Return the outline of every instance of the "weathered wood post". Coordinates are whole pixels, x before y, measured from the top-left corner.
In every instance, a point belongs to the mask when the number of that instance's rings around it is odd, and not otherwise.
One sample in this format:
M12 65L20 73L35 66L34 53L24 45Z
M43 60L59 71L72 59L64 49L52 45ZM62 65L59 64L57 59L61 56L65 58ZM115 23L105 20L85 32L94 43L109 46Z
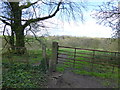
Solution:
M48 63L49 63L47 59L46 51L46 47L43 43L42 48L42 56L46 66L47 66L48 69Z
M49 62L49 69L50 75L51 73L56 71L57 58L57 56L58 52L57 54L58 50L58 43L57 42L53 42L52 45L52 57Z

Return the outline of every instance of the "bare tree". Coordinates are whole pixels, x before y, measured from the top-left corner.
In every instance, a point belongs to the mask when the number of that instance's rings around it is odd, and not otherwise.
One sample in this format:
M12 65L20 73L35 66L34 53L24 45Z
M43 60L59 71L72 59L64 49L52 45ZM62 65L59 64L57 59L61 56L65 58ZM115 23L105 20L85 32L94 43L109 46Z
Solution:
M21 2L10 2L15 0L6 0L6 2L2 2L1 7L0 19L5 25L5 27L8 26L12 27L11 28L12 35L11 40L12 38L11 44L12 46L10 47L16 47L16 51L19 53L24 54L25 43L24 39L25 37L24 33L26 28L30 28L32 23L41 22L43 22L48 19L55 17L55 16L58 17L60 16L61 18L61 20L69 20L67 21L73 20L71 19L77 20L79 19L80 21L83 20L83 15L82 10L85 8L84 3L82 0L77 1L77 2L70 0L34 0L36 1L27 0L22 1L18 0ZM14 35L15 37L16 40L14 40ZM22 52L21 49L21 48L23 48ZM5 30L5 28L4 27L4 32Z
M100 8L94 11L96 12L93 14L93 17L97 19L99 21L96 23L102 24L106 26L108 26L112 28L115 32L113 36L116 38L116 37L120 38L120 4L119 0L111 0L107 2L103 2L103 4L98 6Z

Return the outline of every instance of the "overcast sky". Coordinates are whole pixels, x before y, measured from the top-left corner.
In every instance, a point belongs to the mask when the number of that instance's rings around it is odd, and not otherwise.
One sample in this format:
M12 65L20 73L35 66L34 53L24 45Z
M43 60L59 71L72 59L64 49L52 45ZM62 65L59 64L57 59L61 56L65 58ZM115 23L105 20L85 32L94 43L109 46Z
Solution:
M91 17L90 15L92 14L94 8L95 9L97 8L95 6L96 6L100 4L104 1L109 1L107 0L85 0L90 2L87 3L90 5L96 5L93 7L91 6L89 6L87 11L85 13L84 11L85 18L85 22L83 23L78 23L76 24L72 22L69 24L68 22L64 22L63 28L61 29L53 30L49 31L50 33L50 35L64 35L77 36L84 37L82 36L87 37L97 37L108 38L112 37L113 32L111 28L109 27L104 26L102 25L96 24L96 20Z
M72 36L87 37L93 37L106 38L110 38L113 32L111 28L109 27L104 27L106 26L96 24L96 20L94 19L90 16L94 10L95 9L98 7L96 6L102 4L103 1L106 2L104 1L108 1L110 0L85 0L88 2L86 2L88 5L88 7L87 11L84 11L84 16L85 22L83 23L76 23L72 21L70 23L66 22L62 23L63 22L57 19L59 18L55 18L55 17L48 20L49 21L53 22L59 25L58 26L57 28L48 29L49 34L52 35L68 35ZM52 25L48 23L46 22L45 22L47 26L51 26ZM42 33L40 31L40 34L38 33L37 35L40 35ZM45 32L46 34L46 32L44 29L43 32L44 30L43 34ZM116 1L118 0L114 0L112 1ZM54 24L53 27L55 27ZM72 0L74 1L76 0ZM94 6L91 6L92 5Z

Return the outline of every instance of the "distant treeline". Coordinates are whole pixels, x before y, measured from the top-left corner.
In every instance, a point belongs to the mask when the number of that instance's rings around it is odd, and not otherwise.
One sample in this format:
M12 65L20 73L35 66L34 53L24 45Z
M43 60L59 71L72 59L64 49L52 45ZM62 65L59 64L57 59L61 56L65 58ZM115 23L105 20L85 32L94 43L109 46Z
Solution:
M109 38L97 38L83 37L79 37L65 36L48 36L50 37L46 37L47 45L49 48L51 44L54 40L55 41L59 42L59 45L70 46L74 47L87 48L98 49L105 50L114 51L118 51L118 40L117 39Z
M118 40L113 38L96 38L84 37L80 37L64 36L47 36L49 37L40 38L42 37L38 38L40 37L37 38L42 40L40 41L42 41L47 44L45 45L49 48L51 48L53 40L54 41L56 41L60 44L58 45L67 46L78 47L82 48L86 48L97 49L111 51L118 51ZM38 50L41 46L39 42L35 39L36 38L32 36L28 36L25 38L26 46L27 48L32 49L36 49ZM3 40L3 44L2 42L3 48L5 44L6 43L4 39Z

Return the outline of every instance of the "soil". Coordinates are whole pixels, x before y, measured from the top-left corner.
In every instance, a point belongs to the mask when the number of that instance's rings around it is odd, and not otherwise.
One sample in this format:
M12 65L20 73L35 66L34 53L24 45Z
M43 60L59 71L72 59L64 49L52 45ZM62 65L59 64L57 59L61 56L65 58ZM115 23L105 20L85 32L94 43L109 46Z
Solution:
M56 72L54 72L50 77L49 75L49 79L48 83L47 88L108 88L104 86L103 86L100 81L99 79L98 81L98 78L86 75L79 75L69 71L65 71L64 73Z

